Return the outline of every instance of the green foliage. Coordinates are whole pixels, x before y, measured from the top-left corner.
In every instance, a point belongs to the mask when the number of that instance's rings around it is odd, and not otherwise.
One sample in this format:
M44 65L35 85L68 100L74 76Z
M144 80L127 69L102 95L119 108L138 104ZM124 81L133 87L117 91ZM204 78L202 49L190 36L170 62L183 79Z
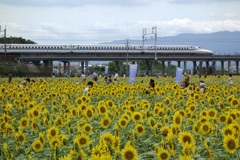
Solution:
M27 40L21 37L7 37L6 39L6 43L9 44L36 44L36 42L29 40ZM5 41L3 37L0 38L0 43L5 43Z

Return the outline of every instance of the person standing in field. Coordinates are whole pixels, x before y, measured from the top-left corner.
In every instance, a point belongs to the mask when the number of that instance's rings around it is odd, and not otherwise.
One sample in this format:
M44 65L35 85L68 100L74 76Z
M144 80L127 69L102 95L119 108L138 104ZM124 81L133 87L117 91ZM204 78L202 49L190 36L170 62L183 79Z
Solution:
M8 77L8 82L9 84L12 80L12 76L11 72L9 72Z
M233 79L232 74L229 74L229 83L228 81L229 86L232 86L233 84Z

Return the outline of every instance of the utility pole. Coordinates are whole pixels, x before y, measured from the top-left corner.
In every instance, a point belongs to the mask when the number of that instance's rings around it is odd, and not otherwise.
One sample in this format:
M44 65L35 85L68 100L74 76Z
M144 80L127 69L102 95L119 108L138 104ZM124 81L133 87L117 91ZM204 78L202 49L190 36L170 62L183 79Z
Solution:
M127 48L127 52L126 63L126 77L128 74L128 50L129 44L128 39L126 44Z
M148 35L153 35L154 33L155 44L155 48L154 46L155 50L155 58L153 59L157 60L156 45L157 47L157 26L153 26L155 27L152 27L152 33L147 34L146 29L147 28L143 28L142 35L142 53L144 50L143 51L144 46L145 36Z
M5 47L4 51L5 55L5 61L6 59L6 25L4 31L1 31L1 25L0 27L0 32L4 32L4 49Z

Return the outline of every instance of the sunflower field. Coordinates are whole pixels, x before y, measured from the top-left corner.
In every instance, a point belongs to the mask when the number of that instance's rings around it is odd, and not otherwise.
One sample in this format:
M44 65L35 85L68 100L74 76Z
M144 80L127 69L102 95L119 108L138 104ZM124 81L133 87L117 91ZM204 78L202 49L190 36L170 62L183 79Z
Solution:
M155 88L146 93L150 77L138 77L135 84L129 85L129 78L119 78L118 84L105 84L102 77L91 87L86 83L90 78L85 82L76 77L72 78L40 78L35 78L35 83L31 82L25 87L21 78L14 78L11 83L7 83L7 79L0 78L0 159L23 160L27 159L83 160L87 159L92 160L157 160L178 159L182 160L229 159L240 159L239 139L240 131L240 113L239 109L240 99L240 77L236 76L233 82L234 86L228 86L228 75L218 78L210 75L206 78L199 78L191 77L190 82L195 84L195 89L191 85L185 89L175 83L175 79L170 77L162 78L151 77L155 80ZM203 93L199 87L199 80L204 80L207 92ZM85 87L89 87L88 92L84 92ZM77 85L76 80L80 81Z

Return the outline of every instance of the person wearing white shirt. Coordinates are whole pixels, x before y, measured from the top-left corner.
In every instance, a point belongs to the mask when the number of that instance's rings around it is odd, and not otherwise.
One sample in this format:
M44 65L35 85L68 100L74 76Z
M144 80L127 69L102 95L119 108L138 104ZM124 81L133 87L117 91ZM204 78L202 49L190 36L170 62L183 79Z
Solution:
M118 82L118 74L116 70L115 73L114 80L115 78Z

